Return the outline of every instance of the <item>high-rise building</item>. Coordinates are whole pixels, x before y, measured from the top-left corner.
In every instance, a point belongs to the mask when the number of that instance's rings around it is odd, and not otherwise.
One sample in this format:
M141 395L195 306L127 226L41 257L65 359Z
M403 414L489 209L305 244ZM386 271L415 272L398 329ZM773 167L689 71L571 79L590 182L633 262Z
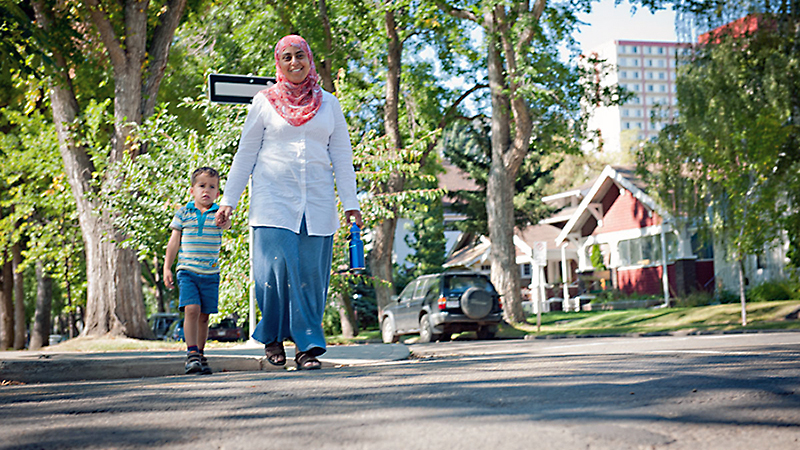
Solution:
M595 134L587 144L590 150L609 152L628 150L639 142L653 138L676 113L677 96L675 82L679 56L688 51L690 45L671 42L659 42L615 40L595 48L587 55L606 62L611 71L598 71L600 85L607 86L617 84L634 95L624 105L596 108L589 121L589 130ZM654 115L660 119L653 122Z

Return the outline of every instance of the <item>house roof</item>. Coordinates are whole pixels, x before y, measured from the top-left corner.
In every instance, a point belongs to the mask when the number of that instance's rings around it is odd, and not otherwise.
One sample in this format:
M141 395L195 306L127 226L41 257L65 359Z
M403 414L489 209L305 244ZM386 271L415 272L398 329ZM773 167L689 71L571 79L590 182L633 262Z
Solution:
M446 268L453 267L469 267L479 261L482 262L488 260L491 244L489 240L483 237L482 237L472 245L468 245L455 252L443 266Z
M614 166L608 165L603 170L566 224L555 239L556 246L561 245L568 236L576 230L580 230L586 221L595 214L593 208L613 186L617 186L627 190L645 207L656 212L666 221L672 221L671 215L653 199L645 193L646 184L635 175L633 166Z
M437 176L439 183L439 187L451 192L464 190L469 191L478 191L480 188L468 174L453 164L446 159L441 162L445 172Z

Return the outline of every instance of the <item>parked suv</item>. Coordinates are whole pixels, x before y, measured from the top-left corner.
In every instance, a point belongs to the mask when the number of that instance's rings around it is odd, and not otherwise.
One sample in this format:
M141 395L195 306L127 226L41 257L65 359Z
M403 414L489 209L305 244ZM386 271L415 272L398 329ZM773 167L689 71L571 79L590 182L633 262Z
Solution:
M492 339L497 331L497 326L502 319L502 311L497 292L486 275L472 272L445 272L445 273L421 276L410 283L403 290L382 312L381 324L382 338L385 343L397 342L401 335L420 333L419 342L429 342L443 339L448 340L453 333L465 331L476 331L479 339Z

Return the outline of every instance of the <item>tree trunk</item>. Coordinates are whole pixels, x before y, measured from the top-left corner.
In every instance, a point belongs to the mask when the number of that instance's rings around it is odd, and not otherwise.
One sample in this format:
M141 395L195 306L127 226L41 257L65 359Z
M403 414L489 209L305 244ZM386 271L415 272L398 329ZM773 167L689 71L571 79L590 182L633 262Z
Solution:
M389 40L387 52L387 68L386 93L384 119L385 132L389 140L391 151L396 151L402 148L402 140L399 124L399 100L402 48L402 44L397 33L397 27L393 10L387 9L384 17L386 29ZM394 239L397 221L397 217L385 218L374 230L373 248L370 253L372 264L373 275L380 280L386 281L389 285L376 284L376 300L380 309L389 304L393 293L392 258ZM402 192L404 185L404 180L401 174L393 173L388 183L385 187L385 192L392 193Z
M48 345L51 326L52 285L52 278L44 271L44 265L39 259L36 263L36 272L37 290L36 305L33 328L31 335L30 349L35 350Z
M347 291L341 293L339 298L340 304L339 310L341 327L342 329L342 336L346 338L354 338L358 335L359 331L358 325L350 295Z
M492 103L491 139L492 157L487 183L487 225L489 230L491 245L490 255L491 263L491 281L502 296L504 316L507 322L514 323L524 322L524 316L521 305L520 276L516 260L516 251L513 239L514 225L513 205L514 185L517 171L507 165L507 154L511 151L510 112L510 99L505 93L506 87L499 38L488 32L488 72Z
M333 48L333 40L330 21L327 12L327 5L325 0L319 0L319 12L323 27L325 47L325 53L317 56L319 63L317 68L322 82L322 87L329 92L335 92L335 87L331 64Z
M12 248L12 263L14 290L14 323L15 324L13 349L20 350L24 348L26 344L27 325L25 315L24 290L24 275L20 267L22 263L21 246L17 242Z
M9 349L13 346L14 340L14 309L13 294L14 290L13 279L13 264L7 250L3 252L1 260L3 261L0 279L0 351Z
M87 199L92 192L91 181L98 175L86 149L74 140L68 129L78 116L79 108L69 75L70 68L65 57L56 49L49 49L61 76L51 83L51 102L60 145L60 151L77 206L79 221L85 245L88 283L84 335L103 335L108 333L140 338L153 338L152 331L147 326L141 289L141 268L134 251L120 247L115 243L124 240L113 226L113 218L101 212L101 205ZM152 33L148 33L147 7L137 0L121 1L122 14L108 14L98 0L86 0L85 6L113 67L115 86L114 110L115 124L114 141L108 163L120 162L125 152L134 152L128 137L132 129L131 123L140 124L154 109L158 91L175 31L185 8L186 0L169 0L164 8ZM53 11L47 8L41 0L33 0L33 5L38 25L48 33L52 27ZM107 172L99 176L105 188L113 191L120 182L117 174Z
M744 261L740 259L736 261L736 262L739 279L739 291L741 307L742 326L747 326L746 305L745 275L744 272Z

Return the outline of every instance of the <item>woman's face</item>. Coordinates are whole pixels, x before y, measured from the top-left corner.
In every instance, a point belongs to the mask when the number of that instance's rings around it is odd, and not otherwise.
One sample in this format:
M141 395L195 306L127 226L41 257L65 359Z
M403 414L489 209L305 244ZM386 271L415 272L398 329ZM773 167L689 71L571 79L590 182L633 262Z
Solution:
M302 83L306 78L310 70L311 64L305 51L297 47L292 46L288 46L280 53L278 62L280 70L289 81L296 84Z

